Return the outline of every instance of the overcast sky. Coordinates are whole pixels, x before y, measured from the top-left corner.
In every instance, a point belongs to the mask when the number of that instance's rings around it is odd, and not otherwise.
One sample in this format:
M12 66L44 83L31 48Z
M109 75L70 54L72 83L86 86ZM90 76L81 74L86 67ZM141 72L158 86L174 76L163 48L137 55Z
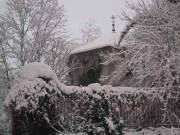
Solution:
M89 19L95 19L96 23L100 26L102 30L104 35L111 33L112 29L112 20L109 18L113 15L116 16L116 21L115 19L116 24L115 29L116 27L116 32L120 32L124 27L126 22L119 20L121 19L117 16L121 14L121 9L125 10L129 15L133 15L132 11L128 10L125 5L126 5L126 2L125 1L133 2L134 3L138 1L139 0L59 0L59 4L64 6L68 20L68 28L71 33L73 33L73 36L76 37L80 37L81 35L81 30L85 23L89 21ZM5 8L5 0L0 0L0 12L3 12Z
M104 35L111 33L112 29L112 21L110 17L113 15L116 16L116 23L115 21L116 26L115 27L117 32L119 32L123 29L126 22L125 21L121 21L119 17L118 17L121 13L121 9L122 9L129 13L128 14L132 15L132 11L128 10L125 5L126 5L126 1L132 2L136 2L139 0L59 0L59 3L65 6L67 17L68 15L69 26L71 30L75 35L80 34L81 30L85 23L89 21L90 18L95 19L96 23L100 26L102 30Z

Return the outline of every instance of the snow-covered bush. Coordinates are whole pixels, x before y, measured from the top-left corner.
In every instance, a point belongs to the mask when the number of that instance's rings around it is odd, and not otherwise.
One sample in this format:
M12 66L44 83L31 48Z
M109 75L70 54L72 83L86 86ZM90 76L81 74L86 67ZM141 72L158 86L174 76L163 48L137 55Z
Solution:
M148 126L152 126L152 124L162 124L163 115L167 112L160 110L163 108L162 103L164 94L163 89L147 88L117 87L113 87L109 85L92 84L86 87L71 86L67 86L58 82L58 80L56 76L49 66L41 63L31 63L24 66L18 73L11 91L5 101L5 105L12 115L12 131L13 135L30 134L28 133L43 135L53 135L57 132L64 131L66 132L70 130L74 132L86 132L89 134L96 134L103 133L111 135L112 134L122 134L123 123L127 126L135 127ZM167 105L172 107L172 113L179 117L178 111L172 101L172 104ZM170 124L176 124L172 120Z
M90 106L88 110L87 111L87 119L86 117L87 122L85 126L84 127L85 132L89 133L87 134L90 135L97 135L101 134L112 135L122 135L122 126L123 126L121 122L121 118L119 118L113 114L110 108L110 101L108 97L105 97L104 93L100 93L99 95L98 93L96 97L92 97L90 94L89 96L91 96L90 99Z
M98 127L103 126L102 127L106 125L107 118L111 119L114 124L117 130L118 127L120 133L122 130L122 119L124 120L126 125L134 127L143 126L145 123L148 124L152 122L147 120L151 119L155 119L156 115L152 117L151 115L155 114L157 112L152 112L154 111L152 105L155 105L155 101L159 100L163 99L162 98L158 92L154 89L148 89L146 90L141 88L137 89L138 88L118 87L113 87L109 85L106 85L102 86L99 84L92 84L87 87L66 86L66 92L70 93L75 96L74 97L74 98L71 97L73 103L72 107L73 112L71 112L73 115L73 119L75 122L75 129L78 129L78 131L82 131L86 129L90 130L90 129L94 130ZM98 124L92 128L93 122L96 123L96 121L90 120L89 121L88 117L97 117L95 120L99 121L98 120L97 118L101 118L101 122L97 122ZM94 114L92 113L95 112Z
M66 86L62 87L63 91L65 91L68 95L72 95L69 98L71 99L72 103L68 103L72 105L71 108L73 109L69 110L69 114L72 114L73 116L71 120L73 120L72 130L76 132L85 132L89 134L98 134L102 133L109 134L121 134L122 132L123 122L120 116L118 111L112 107L111 102L111 94L114 93L114 95L118 91L110 92L111 85L110 87L106 86L104 87L99 84L92 84L87 87ZM66 115L66 110L65 113L62 113Z
M31 63L26 65L19 71L19 72L11 91L7 97L5 101L5 106L10 109L10 111L12 115L12 131L13 135L35 134L42 135L53 135L60 129L59 126L58 119L59 121L58 114L58 101L59 99L62 95L59 89L59 86L57 82L57 79L54 73L49 66L46 65L41 63Z
M178 124L177 120L174 116L180 117L179 113L179 109L175 103L177 101L172 98L168 103L170 110L167 114L163 105L164 103L164 94L165 89L161 88L143 88L121 87L113 87L110 85L105 85L101 86L100 84L92 84L86 87L69 86L65 86L61 87L61 91L62 90L71 96L66 99L69 102L67 106L72 109L68 109L68 114L62 111L63 116L71 119L66 123L72 124L73 130L79 132L77 131L82 131L87 122L88 113L90 106L96 106L96 104L92 105L93 101L98 99L97 105L101 103L101 95L103 95L107 98L110 103L110 109L113 115L117 116L116 120L120 120L121 118L124 122L125 126L131 126L129 127L139 128L153 126L157 126L165 124L174 125ZM71 114L71 116L66 116ZM65 101L62 102L68 103Z

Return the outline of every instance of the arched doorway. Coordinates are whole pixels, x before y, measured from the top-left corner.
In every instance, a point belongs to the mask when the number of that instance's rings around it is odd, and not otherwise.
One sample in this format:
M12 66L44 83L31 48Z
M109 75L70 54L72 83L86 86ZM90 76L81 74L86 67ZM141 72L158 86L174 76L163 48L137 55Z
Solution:
M97 81L97 79L96 70L92 68L88 70L86 74L87 74L88 85L89 84L98 82Z
M99 74L97 69L90 67L92 68L88 68L86 71L85 73L84 71L84 74L81 79L81 85L86 86L93 83L98 83L99 81L98 82L99 76Z

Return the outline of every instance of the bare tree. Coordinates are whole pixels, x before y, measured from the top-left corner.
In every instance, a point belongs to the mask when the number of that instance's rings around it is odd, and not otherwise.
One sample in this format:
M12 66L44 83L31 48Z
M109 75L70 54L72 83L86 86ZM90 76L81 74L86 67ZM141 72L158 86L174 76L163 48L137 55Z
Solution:
M29 61L41 61L42 58L46 49L47 49L50 44L51 40L55 37L59 37L59 35L65 35L66 33L65 24L67 20L65 19L64 12L64 8L58 6L58 1L56 0L52 0L49 4L49 0L45 1L46 0L41 0L43 4L40 6L40 13L36 14L32 22L33 28L32 28L33 33L31 38L32 40L32 46L29 47L31 54L30 53L31 60ZM35 12L39 12L39 10Z
M86 44L93 41L97 38L101 36L102 34L101 28L100 27L96 25L96 23L94 19L90 19L89 22L86 23L81 31L82 31L82 36L83 44Z
M180 67L179 54L180 49L178 45L180 41L179 36L179 30L180 26L178 14L179 14L178 9L176 4L172 4L164 0L157 1L153 0L151 5L145 3L144 1L140 2L136 5L132 5L130 8L136 11L136 16L132 19L136 24L131 32L125 36L124 40L120 45L121 52L114 53L106 57L107 61L115 61L120 64L118 64L115 72L109 77L111 83L115 82L120 84L121 80L124 80L124 76L131 74L133 77L129 80L127 80L126 85L132 86L165 87L169 89L175 86L178 86L179 84L180 73L178 69ZM121 57L124 53L125 58ZM133 83L127 81L132 81L133 79Z
M44 58L44 62L50 66L55 72L59 80L65 83L67 79L67 76L70 70L70 69L67 65L70 53L73 46L73 41L68 38L70 37L66 36L67 37L62 36L61 37L57 37L52 39L49 46L46 50L46 54Z
M6 51L3 45L2 41L0 41L0 46L1 56L0 56L2 60L2 64L4 65L4 70L6 78L7 79L4 79L8 81L6 82L9 89L10 87L10 80L9 69L9 65L7 61Z
M0 26L0 55L1 71L1 75L4 76L1 82L2 83L3 83L8 87L6 88L10 88L10 83L11 79L10 72L11 69L9 65L8 60L10 57L10 50L5 44L4 39L4 35L5 27L3 25L5 24L1 23Z
M6 32L4 36L7 45L12 51L15 57L16 57L20 64L20 66L24 65L26 62L41 61L45 48L47 48L49 40L54 36L58 35L59 33L64 31L64 27L66 19L65 20L64 13L64 8L58 6L58 1L56 0L35 0L37 1L31 0L8 0L6 3L7 7L7 11L1 17L1 19L6 26Z

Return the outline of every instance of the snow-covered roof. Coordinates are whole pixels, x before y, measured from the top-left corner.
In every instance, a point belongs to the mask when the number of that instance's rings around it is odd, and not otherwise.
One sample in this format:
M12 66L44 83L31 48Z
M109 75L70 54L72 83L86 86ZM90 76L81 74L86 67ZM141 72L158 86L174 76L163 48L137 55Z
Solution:
M85 45L83 45L76 49L71 52L71 54L75 54L89 51L105 47L110 46L114 47L115 46L118 44L119 36L117 33L111 33L110 35L104 36L97 39L96 40Z

